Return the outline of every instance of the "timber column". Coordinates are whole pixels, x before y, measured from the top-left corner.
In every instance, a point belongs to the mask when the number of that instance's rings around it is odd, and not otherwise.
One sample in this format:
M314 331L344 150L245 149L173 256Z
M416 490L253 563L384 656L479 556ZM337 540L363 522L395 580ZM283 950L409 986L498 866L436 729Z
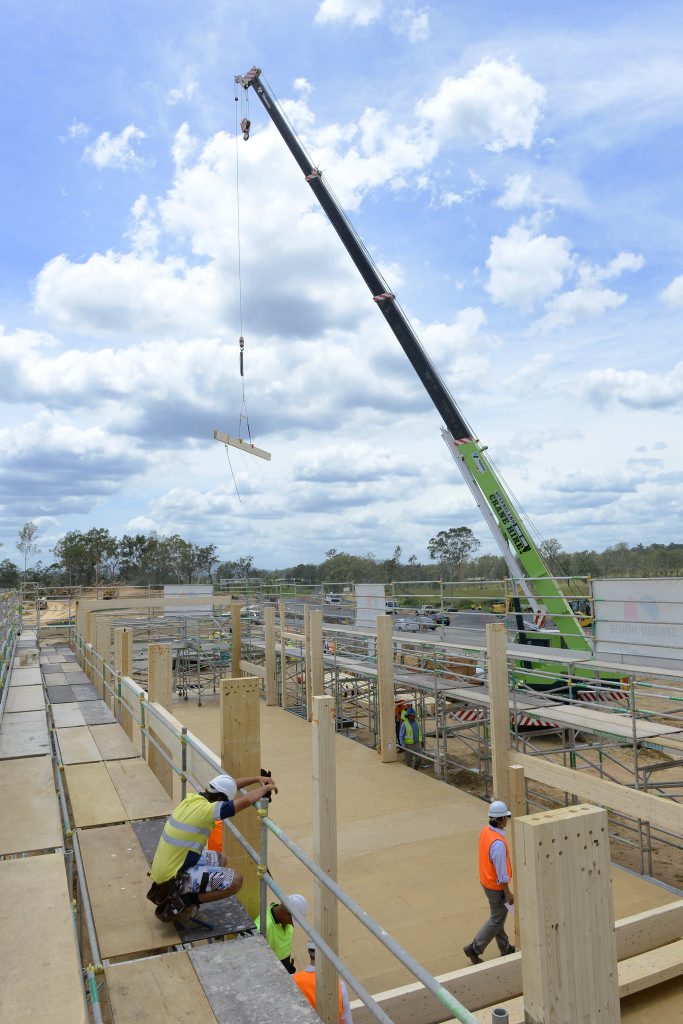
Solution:
M261 769L259 679L255 677L240 677L222 680L220 696L221 718L221 764L234 778L259 776ZM256 863L233 836L228 828L223 827L224 841L223 847L227 863L243 876L244 882L239 898L252 919L259 915L259 882ZM258 854L260 846L259 820L255 808L246 808L231 822Z

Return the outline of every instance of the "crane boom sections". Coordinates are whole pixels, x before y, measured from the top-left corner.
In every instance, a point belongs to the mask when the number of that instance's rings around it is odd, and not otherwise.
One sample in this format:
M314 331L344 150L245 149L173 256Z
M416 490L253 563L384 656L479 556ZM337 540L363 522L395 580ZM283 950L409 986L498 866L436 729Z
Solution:
M262 81L260 68L254 67L244 75L236 76L236 84L253 89L290 151L317 199L370 291L373 299L405 353L447 428L446 443L495 536L510 568L516 567L514 575L524 581L524 590L535 598L534 604L542 602L547 611L556 620L563 645L578 650L590 650L590 644L558 584L546 566L527 529L493 469L483 453L485 449L475 437L440 375L426 353L406 316L319 170L309 157L283 112Z

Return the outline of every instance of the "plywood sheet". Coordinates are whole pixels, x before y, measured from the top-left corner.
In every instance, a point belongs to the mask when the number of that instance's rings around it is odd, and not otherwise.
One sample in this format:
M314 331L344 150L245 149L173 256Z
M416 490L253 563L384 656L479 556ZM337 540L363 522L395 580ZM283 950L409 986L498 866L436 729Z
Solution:
M147 862L130 824L93 828L78 834L85 867L87 883L102 957L110 958L166 948L177 943L178 937L174 925L164 924L156 919L153 905L144 897L151 883L147 875Z
M83 727L87 724L80 705L74 701L70 703L61 703L52 705L52 714L55 724L58 729L79 726Z
M170 797L142 759L136 756L134 759L119 760L106 762L106 767L114 786L126 812L126 819L134 819L164 817L170 814L173 805Z
M67 673L71 673L82 672L81 668L77 661L73 660L73 661L70 660L63 663L63 671Z
M37 856L0 862L0 904L3 908L4 939L2 957L0 996L0 1020L14 1024L35 1024L39 1021L48 1021L52 1024L87 1024L80 968L71 913L63 854L46 854ZM19 898L21 893L30 894L30 898Z
M51 758L46 756L3 761L0 771L0 778L2 782L2 798L0 802L0 854L5 855L62 847L63 837L57 794L55 789Z
M101 700L100 696L92 685L93 684L87 683L73 682L71 685L71 690L75 699L80 702L81 701Z
M236 941L215 943L190 950L189 956L219 1024L269 1024L273 1021L286 1021L290 1024L320 1024L320 1018L274 956L263 938L259 934Z
M20 712L4 716L0 729L0 759L9 758L21 758L47 754L51 754L46 715L45 711L31 711L29 712Z
M62 672L61 664L47 664L41 663L41 668L44 675L51 675Z
M122 822L126 820L127 816L116 790L103 762L69 765L64 768L74 821L78 828Z
M216 1019L186 952L179 952L167 955L110 967L105 970L108 991L116 1024L132 1024L139 1021L148 1024L168 1024L172 1021L176 1024L216 1024Z
M51 704L74 702L74 695L71 689L68 685L46 685L48 700Z
M79 706L85 721L89 726L107 724L116 724L116 718L103 701L91 700L93 701L82 701Z
M10 684L19 686L22 685L38 685L42 684L42 679L40 669L37 665L24 668L18 667L16 663L11 671L10 676Z
M120 725L116 724L91 725L90 732L104 760L110 760L125 759L137 757L138 753Z
M62 760L66 764L75 764L102 760L102 756L87 726L62 729L58 729L57 733Z
M24 686L16 687L10 685L5 711L9 713L44 710L45 706L45 698L42 685L38 686Z

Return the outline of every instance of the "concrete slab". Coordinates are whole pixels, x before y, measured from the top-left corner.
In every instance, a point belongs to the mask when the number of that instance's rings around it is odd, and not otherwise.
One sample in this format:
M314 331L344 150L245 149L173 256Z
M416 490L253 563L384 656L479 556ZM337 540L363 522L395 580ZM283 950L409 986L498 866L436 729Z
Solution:
M58 729L74 727L82 727L87 724L80 705L76 702L70 703L57 703L52 706L52 714L55 724Z
M52 754L48 731L46 714L44 710L38 711L21 712L3 716L0 732L0 759L30 757L47 754Z
M320 1024L319 1017L275 957L263 938L258 934L233 942L215 944L191 950L188 954L210 1004L218 1024L268 1024L280 1020L293 1024Z
M94 725L89 729L103 760L131 759L139 755L121 726L117 724L110 724Z
M74 703L75 696L70 686L66 685L61 685L53 686L49 685L45 688L47 689L48 699L51 704L64 703Z
M75 682L71 684L71 690L75 699L80 702L82 701L101 700L99 695L91 683L79 683Z
M57 730L58 739L62 760L65 765L102 761L102 756L87 726L85 727L74 727Z
M42 677L39 665L20 668L15 662L10 674L10 680L11 684L16 686L25 685L42 685Z
M55 673L62 673L62 667L59 663L57 664L42 664L41 668L44 675L49 675Z
M116 718L103 701L90 700L82 702L79 706L83 717L86 724L93 725L116 724Z

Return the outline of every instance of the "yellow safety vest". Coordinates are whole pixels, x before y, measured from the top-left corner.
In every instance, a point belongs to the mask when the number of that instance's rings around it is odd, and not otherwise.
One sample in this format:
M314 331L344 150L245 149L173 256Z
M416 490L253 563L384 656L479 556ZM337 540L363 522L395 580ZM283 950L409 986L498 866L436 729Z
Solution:
M213 826L217 805L199 794L191 794L177 806L167 820L160 838L150 871L153 881L160 884L176 876L183 864L189 852L203 853Z
M267 913L266 930L266 937L268 944L279 960L283 960L291 955L293 935L294 930L293 925L282 925L275 920L272 914L272 909L278 904L271 904ZM260 916L255 919L255 927L260 931Z
M406 717L405 723L404 746L413 745L414 741L412 728L412 724ZM415 724L417 725L418 733L418 742L422 743L423 738L420 723L415 719Z

